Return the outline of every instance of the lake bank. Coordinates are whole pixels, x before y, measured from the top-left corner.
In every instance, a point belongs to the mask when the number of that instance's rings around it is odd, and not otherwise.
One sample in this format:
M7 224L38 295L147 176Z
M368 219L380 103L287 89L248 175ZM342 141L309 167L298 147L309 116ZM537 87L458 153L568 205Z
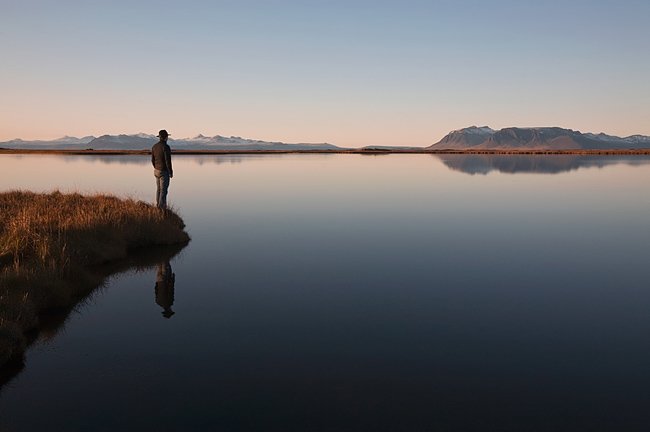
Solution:
M0 366L22 356L28 340L26 333L39 329L39 315L49 310L70 308L100 285L105 275L92 267L127 258L132 250L159 245L178 245L190 241L182 220L174 211L163 212L148 203L106 195L88 196L56 192L40 194L22 191L0 193Z

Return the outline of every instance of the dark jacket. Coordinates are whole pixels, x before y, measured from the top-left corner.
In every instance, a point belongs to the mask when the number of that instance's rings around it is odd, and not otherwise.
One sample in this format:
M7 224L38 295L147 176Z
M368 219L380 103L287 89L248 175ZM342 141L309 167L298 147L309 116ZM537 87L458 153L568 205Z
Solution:
M168 144L160 141L152 147L152 158L151 156L152 163L155 169L163 172L167 172L170 176L174 174L173 173L171 158L171 150Z

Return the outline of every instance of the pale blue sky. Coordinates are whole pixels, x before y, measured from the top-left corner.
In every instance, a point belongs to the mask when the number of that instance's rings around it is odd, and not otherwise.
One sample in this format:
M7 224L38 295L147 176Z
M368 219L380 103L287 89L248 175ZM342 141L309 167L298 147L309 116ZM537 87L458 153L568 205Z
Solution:
M329 142L343 146L380 145L428 145L439 140L447 131L472 125L507 126L560 126L586 131L625 135L638 133L650 135L650 25L650 0L446 1L307 1L64 1L0 0L0 141L13 138L42 139L93 134L153 132L165 127L177 137L220 134L289 142Z

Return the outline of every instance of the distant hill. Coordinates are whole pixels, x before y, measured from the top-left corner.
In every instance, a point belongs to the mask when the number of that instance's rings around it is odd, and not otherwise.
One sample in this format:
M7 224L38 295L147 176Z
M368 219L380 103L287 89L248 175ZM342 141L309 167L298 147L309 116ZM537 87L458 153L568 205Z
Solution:
M523 128L509 127L497 131L486 126L482 127L474 126L453 131L436 143L426 148L433 150L441 150L445 149L458 150L476 149L519 150L529 149L540 150L571 150L592 149L597 150L620 149L633 149L650 148L650 137L641 135L635 135L623 138L604 134L582 133L578 131L556 127Z
M0 142L0 147L14 149L77 149L86 148L88 143L96 138L93 136L88 136L80 138L66 136L61 138L53 140L35 140L29 141L20 139L16 139L4 142Z
M100 150L148 150L158 139L155 135L145 134L121 135L105 135L98 137L89 136L83 138L67 137L49 141L26 141L18 139L0 143L0 147L12 149L46 149L79 150L87 149ZM185 150L318 150L341 150L342 148L326 143L302 143L290 144L279 142L271 142L247 139L239 137L226 137L218 135L211 137L200 135L193 138L170 139L169 143L172 149Z

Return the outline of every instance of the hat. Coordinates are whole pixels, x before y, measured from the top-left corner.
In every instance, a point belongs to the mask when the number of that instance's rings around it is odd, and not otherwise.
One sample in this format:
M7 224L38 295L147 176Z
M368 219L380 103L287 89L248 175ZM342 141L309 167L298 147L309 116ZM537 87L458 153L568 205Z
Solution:
M157 136L158 137L168 137L170 135L167 131L163 129L164 130L160 130Z

